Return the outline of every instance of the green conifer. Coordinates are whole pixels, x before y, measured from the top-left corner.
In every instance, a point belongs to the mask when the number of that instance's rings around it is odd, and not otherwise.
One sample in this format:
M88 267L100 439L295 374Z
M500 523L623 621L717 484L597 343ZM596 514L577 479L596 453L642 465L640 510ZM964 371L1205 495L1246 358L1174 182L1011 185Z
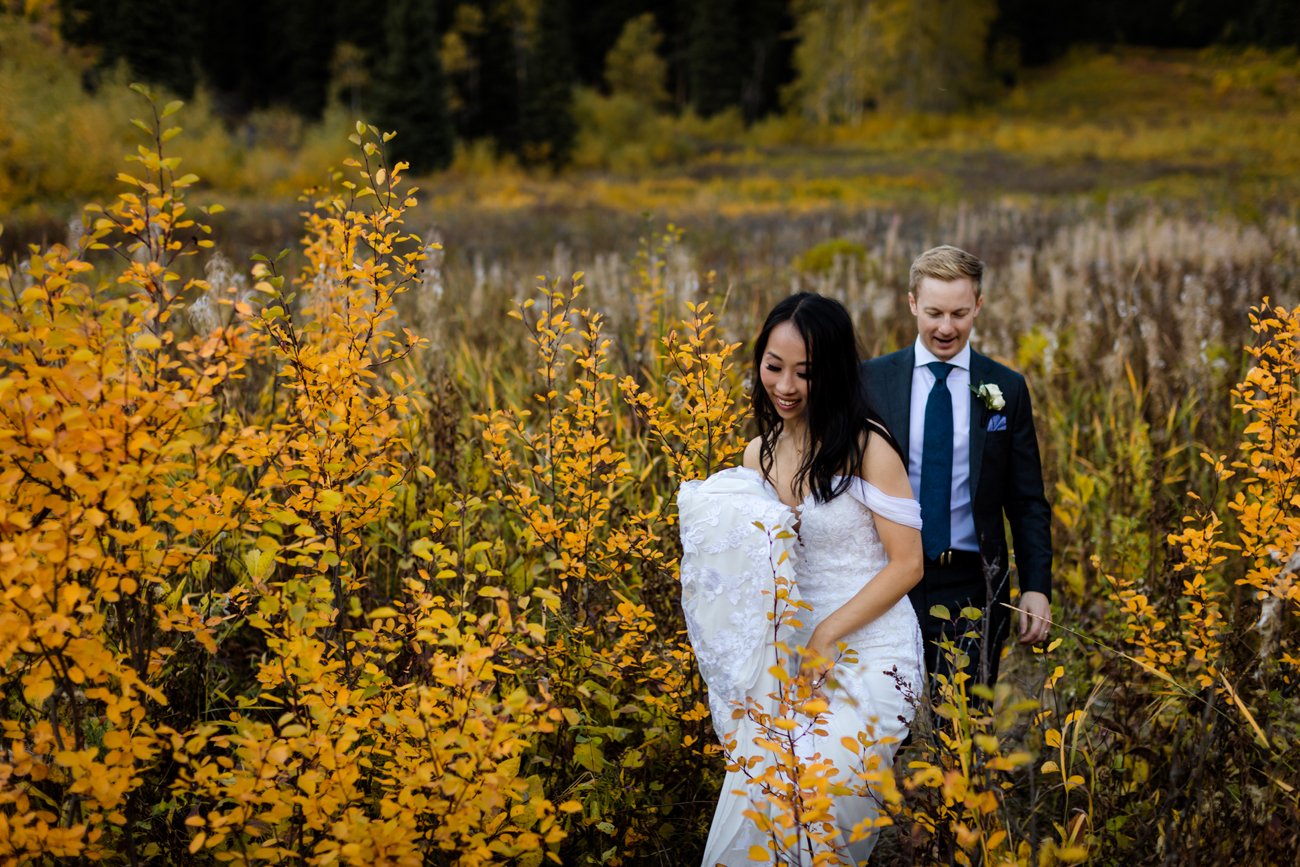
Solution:
M577 131L572 109L574 96L575 76L569 27L568 0L541 0L531 45L524 72L524 95L521 114L522 156L529 162L545 162L555 166L563 165L570 155Z
M158 85L187 98L193 93L197 78L195 59L197 55L196 0L59 0L63 33L72 42L100 46L100 67L110 67L123 60L130 69L132 76L142 81Z
M691 102L698 114L708 117L740 103L743 73L736 10L732 0L700 0L691 7L690 32L690 66Z
M375 82L375 103L379 126L399 133L390 145L395 158L408 161L416 174L446 168L453 156L454 136L447 103L447 84L439 54L440 38L435 0L393 0L387 10L385 55L379 66Z

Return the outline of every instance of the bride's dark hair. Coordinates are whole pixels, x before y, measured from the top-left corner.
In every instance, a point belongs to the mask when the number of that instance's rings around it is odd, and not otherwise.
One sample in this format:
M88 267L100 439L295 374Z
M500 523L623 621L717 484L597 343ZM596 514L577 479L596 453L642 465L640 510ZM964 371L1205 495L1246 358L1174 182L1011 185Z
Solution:
M784 424L762 383L761 367L772 330L783 322L791 322L804 340L808 359L807 430L811 443L794 478L794 490L810 489L817 501L826 502L844 492L862 464L866 440L864 431L883 434L895 449L899 449L867 404L861 379L860 356L852 320L840 302L814 293L800 292L779 302L771 311L754 343L751 405L760 440L759 462L764 477L770 480L776 444Z

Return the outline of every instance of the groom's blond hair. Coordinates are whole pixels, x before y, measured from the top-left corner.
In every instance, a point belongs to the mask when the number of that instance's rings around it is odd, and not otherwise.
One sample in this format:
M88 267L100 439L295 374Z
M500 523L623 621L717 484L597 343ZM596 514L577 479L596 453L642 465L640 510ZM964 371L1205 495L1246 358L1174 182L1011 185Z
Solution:
M929 249L918 256L911 265L909 291L914 294L924 278L928 277L947 282L969 277L973 284L976 297L980 297L984 264L979 258L954 246L943 245Z

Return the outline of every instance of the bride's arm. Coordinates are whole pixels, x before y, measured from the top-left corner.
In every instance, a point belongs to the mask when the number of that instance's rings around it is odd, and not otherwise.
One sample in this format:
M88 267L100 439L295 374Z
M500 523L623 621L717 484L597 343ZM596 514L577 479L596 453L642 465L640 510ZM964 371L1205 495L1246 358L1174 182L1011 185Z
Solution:
M888 520L873 512L876 528L888 558L888 564L852 598L821 621L811 637L808 650L828 659L833 659L837 652L836 644L849 634L876 619L890 609L921 580L923 568L923 555L919 530ZM869 436L861 476L889 496L909 498L913 496L908 476L900 458L882 436Z

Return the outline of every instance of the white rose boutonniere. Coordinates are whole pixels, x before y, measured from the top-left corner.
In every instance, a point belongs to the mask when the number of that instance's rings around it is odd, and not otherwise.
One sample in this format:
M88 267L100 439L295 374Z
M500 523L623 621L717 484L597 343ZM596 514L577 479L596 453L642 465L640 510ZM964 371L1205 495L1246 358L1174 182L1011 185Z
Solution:
M1000 388L996 384L988 383L982 383L977 387L972 386L971 390L980 398L988 409L994 411L1001 411L1005 406L1005 400Z

